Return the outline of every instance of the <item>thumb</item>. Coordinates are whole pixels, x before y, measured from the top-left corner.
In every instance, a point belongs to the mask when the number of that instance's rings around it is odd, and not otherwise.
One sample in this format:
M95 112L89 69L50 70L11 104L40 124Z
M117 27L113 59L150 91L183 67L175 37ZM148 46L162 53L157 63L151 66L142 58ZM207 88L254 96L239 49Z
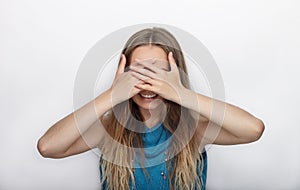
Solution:
M173 56L173 54L174 53L170 52L169 51L168 58L170 65L170 70L171 68L170 72L171 71L177 70L177 65L175 60Z
M121 57L117 71L117 73L115 74L120 75L122 73L124 73L126 62L126 58L124 54L122 54Z

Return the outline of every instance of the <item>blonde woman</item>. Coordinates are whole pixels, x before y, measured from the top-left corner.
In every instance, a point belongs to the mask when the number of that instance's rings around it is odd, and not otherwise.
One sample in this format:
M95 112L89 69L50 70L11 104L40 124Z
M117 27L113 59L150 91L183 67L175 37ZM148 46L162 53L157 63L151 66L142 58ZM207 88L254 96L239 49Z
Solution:
M165 29L156 27L139 31L130 37L124 47L116 74L112 86L89 103L59 121L48 130L38 141L38 149L43 157L56 158L61 158L84 152L94 148L99 148L101 155L99 162L101 189L205 189L206 184L207 160L205 145L210 144L228 145L248 143L258 140L264 131L264 125L262 121L239 107L196 93L190 89L186 66L183 54L179 44L173 35ZM224 105L224 118L212 116L213 106ZM80 116L80 123L79 132L75 116ZM91 114L95 109L97 114Z

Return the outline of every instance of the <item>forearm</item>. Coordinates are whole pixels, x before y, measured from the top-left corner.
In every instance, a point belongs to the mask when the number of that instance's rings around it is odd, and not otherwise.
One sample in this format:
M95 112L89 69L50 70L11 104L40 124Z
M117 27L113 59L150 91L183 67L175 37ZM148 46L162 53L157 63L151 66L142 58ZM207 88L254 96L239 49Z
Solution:
M258 139L264 130L264 126L263 122L246 111L238 107L231 104L220 101L201 94L196 93L188 89L184 89L181 94L181 100L177 99L181 105L192 110L197 112L211 121L218 125L223 127L226 130L235 136L239 138L254 140Z
M67 116L56 123L39 139L38 146L39 151L44 155L50 155L64 153L80 136L82 134L102 115L108 110L112 107L111 104L111 93L109 89L88 103L77 110L71 113Z

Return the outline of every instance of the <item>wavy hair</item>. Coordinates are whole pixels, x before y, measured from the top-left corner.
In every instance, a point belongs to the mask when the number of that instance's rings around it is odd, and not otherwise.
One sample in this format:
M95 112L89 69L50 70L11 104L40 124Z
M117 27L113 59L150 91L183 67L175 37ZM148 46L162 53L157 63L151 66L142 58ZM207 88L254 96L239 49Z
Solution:
M107 117L102 116L101 121L106 120L104 127L109 135L103 138L99 147L101 154L100 162L101 168L100 172L101 178L101 183L106 185L107 189L117 189L126 190L130 188L130 183L135 184L133 162L135 156L134 148L137 147L141 148L141 160L144 160L143 151L143 142L141 138L141 134L122 125L123 122L128 126L135 128L139 127L139 122L143 122L144 119L135 102L131 98L126 102L114 106ZM201 178L203 167L203 160L201 152L199 150L199 140L200 136L197 132L197 113L181 106L179 104L163 99L166 106L166 115L163 121L163 126L169 130L172 134L172 141L169 149L168 154L171 159L167 162L168 168L168 178L171 189L202 189L202 183ZM180 72L180 78L183 86L190 89L189 78L188 80L187 70L183 54L178 42L172 34L163 28L155 27L141 30L137 32L129 38L121 52L126 56L126 60L130 60L133 51L139 46L154 45L163 49L167 53L172 52L175 60ZM129 66L129 61L127 61L126 66ZM200 162L201 168L197 167ZM122 148L124 146L129 148Z

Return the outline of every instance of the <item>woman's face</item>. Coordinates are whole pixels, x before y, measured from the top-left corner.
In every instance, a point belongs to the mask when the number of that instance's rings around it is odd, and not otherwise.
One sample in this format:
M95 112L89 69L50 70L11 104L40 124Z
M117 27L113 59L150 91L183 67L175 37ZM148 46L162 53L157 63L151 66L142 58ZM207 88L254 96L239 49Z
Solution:
M143 46L140 46L135 49L132 53L130 63L134 62L136 58L137 59L141 60L139 61L147 60L155 58L156 59L163 60L161 61L155 62L154 65L162 69L168 70L169 66L168 62L167 55L163 49L158 46L154 45L147 45ZM140 109L149 110L158 108L163 102L163 98L153 92L149 91L142 91L136 95L132 97L133 101L138 105Z

